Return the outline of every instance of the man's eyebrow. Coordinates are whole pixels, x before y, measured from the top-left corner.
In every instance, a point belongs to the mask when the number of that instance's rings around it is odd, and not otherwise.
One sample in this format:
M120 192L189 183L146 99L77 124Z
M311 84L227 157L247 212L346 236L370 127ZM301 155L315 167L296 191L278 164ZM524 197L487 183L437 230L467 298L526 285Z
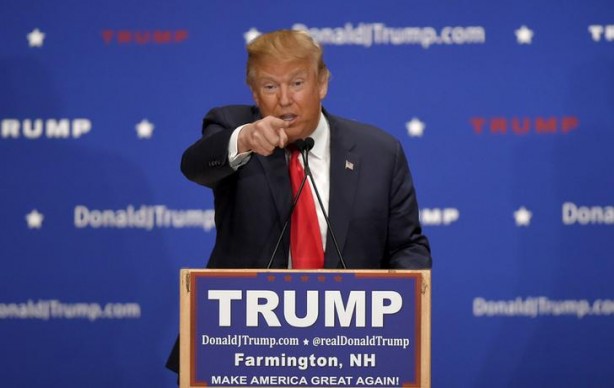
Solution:
M305 69L301 69L289 74L291 75L286 78L292 80L293 79L300 76L306 76L309 70ZM258 77L260 82L265 81L270 81L277 82L276 78L272 75L268 74L263 74Z
M306 76L307 72L306 68L301 70L299 70L293 73L291 73L290 77L291 79L294 78L301 76Z

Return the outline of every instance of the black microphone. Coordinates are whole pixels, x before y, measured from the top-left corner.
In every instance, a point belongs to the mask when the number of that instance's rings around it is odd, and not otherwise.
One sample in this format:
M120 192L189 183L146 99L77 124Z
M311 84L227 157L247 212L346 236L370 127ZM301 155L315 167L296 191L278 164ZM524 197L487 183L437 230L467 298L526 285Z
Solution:
M308 157L309 151L314 147L314 141L310 136L304 140L303 149L301 150L301 154L304 164L305 176L308 176L311 182L315 192L321 210L326 222L328 229L328 231L333 241L334 246L337 254L344 269L348 269L339 248L335 235L323 204L318 190L308 164Z
M271 256L267 265L266 269L270 269L277 251L278 251L281 241L289 223L294 210L302 192L307 179L308 174L305 174L298 189L297 193L294 198L288 214L284 223L280 234L275 245L273 252ZM294 142L288 146L292 146L298 149L303 155L303 151L307 148L306 140L300 139ZM312 148L314 142L312 138L308 138L311 142L311 144L307 150L307 152Z

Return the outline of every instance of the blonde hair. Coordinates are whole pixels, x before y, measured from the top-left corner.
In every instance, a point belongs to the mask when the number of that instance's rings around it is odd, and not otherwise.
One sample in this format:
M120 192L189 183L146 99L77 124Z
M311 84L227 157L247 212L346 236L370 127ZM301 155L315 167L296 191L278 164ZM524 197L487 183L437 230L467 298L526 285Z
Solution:
M289 61L298 60L306 60L313 61L317 66L317 75L320 80L328 80L330 73L323 60L323 53L320 46L307 32L298 30L289 30L285 29L263 34L252 40L247 46L247 51L248 52L246 82L250 86L255 74L255 66L265 60Z

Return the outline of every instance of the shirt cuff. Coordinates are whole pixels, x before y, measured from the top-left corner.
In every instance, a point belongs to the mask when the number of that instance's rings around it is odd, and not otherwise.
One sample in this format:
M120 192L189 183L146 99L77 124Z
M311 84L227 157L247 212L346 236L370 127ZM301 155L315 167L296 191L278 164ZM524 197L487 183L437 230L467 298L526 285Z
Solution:
M231 135L228 147L228 158L229 166L235 170L244 165L249 161L251 157L252 151L243 152L239 154L238 151L238 137L240 132L245 125L243 125L236 128Z

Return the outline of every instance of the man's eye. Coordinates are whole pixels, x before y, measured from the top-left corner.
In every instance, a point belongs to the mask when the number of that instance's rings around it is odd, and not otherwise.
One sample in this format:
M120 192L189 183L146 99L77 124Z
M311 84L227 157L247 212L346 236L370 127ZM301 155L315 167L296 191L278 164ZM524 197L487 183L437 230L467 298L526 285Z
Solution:
M295 87L302 86L304 84L304 80L295 80L293 84Z

